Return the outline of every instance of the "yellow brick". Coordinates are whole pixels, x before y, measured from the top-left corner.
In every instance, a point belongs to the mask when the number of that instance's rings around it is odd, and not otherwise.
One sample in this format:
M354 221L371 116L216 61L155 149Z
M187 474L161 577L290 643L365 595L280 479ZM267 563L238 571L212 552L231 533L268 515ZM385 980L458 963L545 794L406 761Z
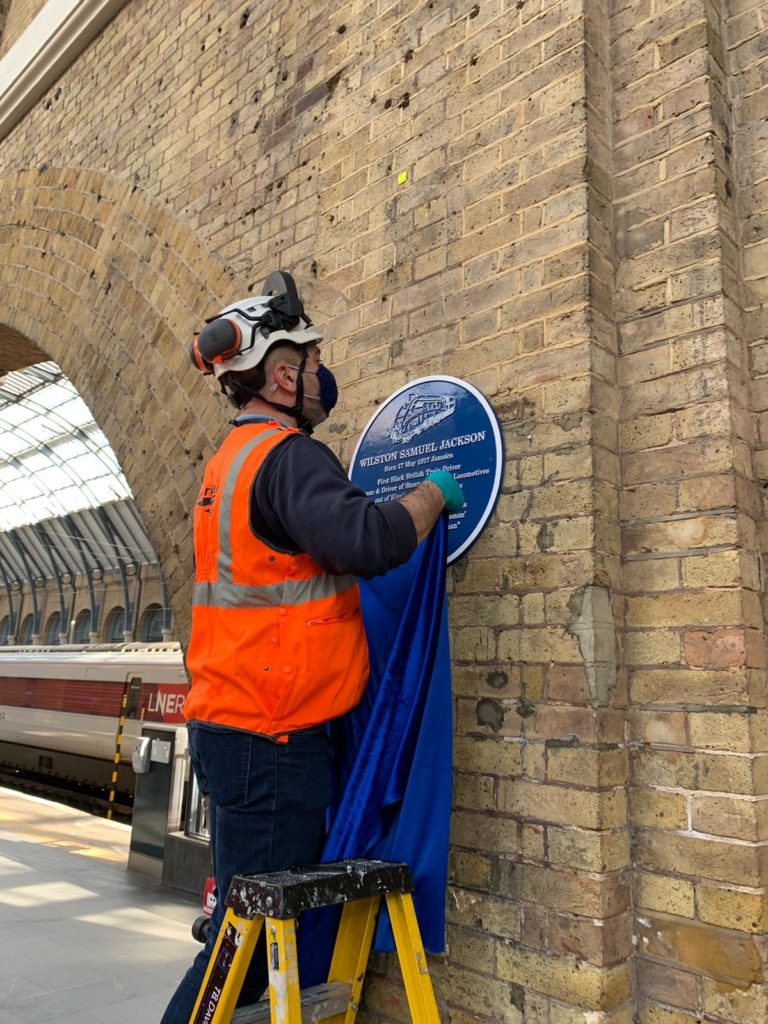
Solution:
M547 385L542 388L542 393L544 397L544 407L546 412L553 415L586 409L590 401L590 382L585 376L584 378Z
M681 638L679 632L660 630L656 631L648 630L638 630L626 631L624 635L624 655L628 665L642 665L675 664L681 660Z
M504 1019L510 1012L510 996L509 985L487 973L481 973L461 968L452 963L433 961L430 965L430 974L438 1001L448 998L494 1019ZM516 1024L522 1019L515 1013L513 1007L513 1015L510 1019L512 1024ZM382 1004L389 1007L388 1001Z
M736 551L724 551L701 555L692 556L682 560L682 577L685 587L723 587L738 586L742 578L742 569L740 553Z
M554 823L569 824L589 828L607 828L620 827L626 823L626 799L624 790L593 791L568 787L531 783L520 780L513 782L502 780L499 797L501 809L522 818Z
M716 1018L743 1024L754 1024L768 1019L768 990L764 984L757 983L746 988L742 985L729 984L719 979L704 977L702 981L702 1007L705 1013L712 1015Z
M712 796L696 793L692 798L691 808L693 829L698 832L755 842L759 842L768 838L768 804L765 799L754 799L747 797Z
M648 789L634 789L631 796L631 812L633 824L672 830L681 830L687 828L688 818L687 800L683 795Z
M517 827L515 823L506 818L490 816L486 814L473 812L458 808L451 817L451 840L454 845L470 851L476 851L507 855L517 854L520 849L520 841Z
M531 780L544 781L546 777L546 751L544 743L538 743L528 740L525 745L523 751L523 775L526 779Z
M521 827L521 847L523 856L530 860L543 860L545 856L545 827L537 825L526 824Z
M452 850L450 856L449 879L451 883L465 887L486 890L490 885L493 872L493 863L490 858L479 853L462 850Z
M638 928L639 947L648 955L673 961L722 980L744 985L754 984L763 980L763 964L759 949L752 936L741 935L697 923L663 915L648 915L640 919Z
M668 482L662 483L655 482L637 484L630 488L625 488L621 495L622 516L628 519L644 519L666 514L670 515L678 512L678 486L674 483ZM636 546L632 549L638 552L642 550ZM694 506L698 511L701 506Z
M543 461L543 457L539 456L531 456L520 460L520 482L524 487L539 486L542 482L544 474Z
M622 451L632 451L657 447L668 443L672 436L672 414L667 413L649 417L641 417L622 424L620 432Z
M532 701L536 701L542 699L544 691L544 671L542 666L538 665L524 665L522 672L522 681L525 695L527 700Z
M712 625L739 624L744 621L740 592L733 590L719 590L713 589L705 592L682 592L651 597L628 597L627 602L627 625L643 627L658 625L667 627L689 625L701 626Z
M524 661L533 662L548 662L555 661L571 663L580 661L580 655L577 640L562 629L547 627L527 628L521 631L520 638L520 656Z
M751 731L751 716L743 713L727 712L718 712L714 710L707 713L690 713L688 717L688 726L691 745L698 748L736 752L750 752L752 748Z
M453 636L453 654L458 660L469 661L489 662L494 660L496 653L496 642L494 634L486 628L477 626L454 630Z
M498 668L470 663L455 665L452 674L453 691L457 696L468 697L491 697L498 696L506 699L518 697L520 693L519 671L516 666L508 665ZM502 642L505 634L501 634Z
M533 863L515 864L510 879L502 886L502 890L523 901L541 907L550 907L563 913L570 913L589 918L610 918L629 909L630 901L629 883L625 872L614 871L595 878L591 873Z
M699 511L706 508L713 508L733 506L737 503L735 481L732 475L725 474L714 476L699 477L680 481L679 488L680 510L695 510Z
M506 626L518 624L519 618L519 608L520 600L515 594L489 596L479 595L456 597L450 602L450 621L453 628L471 627L480 622L488 626Z
M636 1017L637 1024L698 1024L700 1018L695 1010L687 1012L683 1010L676 1010L647 1003L642 1003Z
M629 862L629 835L627 831L598 832L587 830L549 826L547 832L549 858L552 864L570 867L579 870L600 873L616 871L626 867Z
M588 964L550 958L513 944L500 944L497 949L497 972L500 977L555 998L562 1002L574 1004L592 1010L609 1010L623 1003L629 995L631 984L629 966L625 964L610 968L598 968Z
M570 480L592 475L593 455L592 448L586 445L574 447L573 451L554 453L545 455L543 462L544 477L548 479Z
M495 940L488 936L484 936L471 929L453 925L446 928L446 943L452 954L452 961L464 967L475 968L479 964L493 962L495 954Z
M755 887L762 884L764 872L764 853L763 848L741 843L688 835L670 833L640 828L637 833L636 850L637 863L640 868L658 872L690 876L717 882L727 882L746 887Z
M547 744L547 779L551 782L561 782L592 786L622 786L627 780L627 755L625 749L599 749L558 745L557 742Z
M545 620L544 594L534 594L523 595L522 602L522 620L527 624L542 624Z
M630 739L634 742L683 746L687 745L687 735L686 726L691 716L687 716L683 712L646 710L635 708L629 710L628 718L630 733Z
M630 687L633 701L638 704L719 704L728 705L749 703L752 696L752 679L749 672L744 670L713 671L669 668L656 670L635 670L631 676Z
M500 738L488 737L461 736L455 737L453 749L455 766L459 769L514 777L519 773L521 762L521 744Z
M510 900L476 891L469 891L449 885L446 907L446 920L467 927L479 928L485 933L506 938L516 938L520 932L519 922L520 914L519 907Z
M638 561L626 561L624 573L626 593L641 593L651 591L677 590L680 586L680 559L646 559Z
M594 503L594 486L591 480L583 481L547 481L545 485L537 488L530 494L530 517L536 520L556 518L560 516L587 514L592 511Z
M678 966L663 962L652 961L639 956L636 959L636 981L637 991L643 993L642 999L679 1007L698 1007L700 1003L700 980L698 976L682 970Z
M641 910L660 911L676 915L680 917L693 918L695 914L695 891L693 883L685 880L639 871L634 876L635 905Z
M520 661L521 630L515 629L513 630L504 630L498 634L497 645L497 656L500 663L507 665Z
M591 1011L589 1017L591 1024L632 1024L633 1018L633 1008L629 1005L624 1005L608 1011ZM552 1002L550 1010L549 1021L553 1024L584 1024L585 1014L581 1008L565 1006L561 1004Z
M739 539L738 523L735 517L699 515L662 521L630 525L624 529L622 539L625 550L629 553L686 553L693 549L737 544Z
M549 551L570 551L591 548L594 541L594 521L592 517L569 518L544 524L537 523L523 524L519 525L520 547L521 552Z
M457 805L469 810L490 810L494 808L495 801L494 794L495 781L492 776L473 773L457 772L454 777L455 793L455 800Z
M754 933L764 933L768 925L768 898L764 892L747 892L734 889L702 885L696 885L696 901L698 916L702 922L710 923L724 928Z

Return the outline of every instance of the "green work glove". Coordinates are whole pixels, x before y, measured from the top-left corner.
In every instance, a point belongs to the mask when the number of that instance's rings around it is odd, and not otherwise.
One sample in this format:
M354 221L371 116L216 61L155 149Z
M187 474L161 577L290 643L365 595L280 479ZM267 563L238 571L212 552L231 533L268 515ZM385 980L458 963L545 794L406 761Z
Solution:
M455 477L450 472L443 470L432 471L426 478L426 481L430 481L438 487L444 497L445 509L448 513L453 513L459 510L465 503L465 498L461 487Z

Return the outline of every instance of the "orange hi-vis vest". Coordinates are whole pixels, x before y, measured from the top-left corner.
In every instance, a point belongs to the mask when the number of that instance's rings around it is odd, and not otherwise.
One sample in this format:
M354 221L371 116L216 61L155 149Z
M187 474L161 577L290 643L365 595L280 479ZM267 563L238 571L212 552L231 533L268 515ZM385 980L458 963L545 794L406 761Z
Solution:
M360 609L358 587L354 577L327 574L306 554L289 555L272 549L254 535L248 522L252 484L265 457L273 448L297 431L272 421L237 425L207 465L195 509L194 528L195 575L191 635L186 662L192 685L185 704L186 719L211 722L275 737L331 720L358 705L368 678L368 652Z

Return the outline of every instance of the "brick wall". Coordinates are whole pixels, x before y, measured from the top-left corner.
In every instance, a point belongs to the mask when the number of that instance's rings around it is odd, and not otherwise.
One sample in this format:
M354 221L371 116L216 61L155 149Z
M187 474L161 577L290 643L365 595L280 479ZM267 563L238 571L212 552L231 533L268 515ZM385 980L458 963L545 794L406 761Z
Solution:
M204 314L256 286L277 263L342 289L349 302L324 350L342 385L342 400L322 436L347 460L376 402L415 376L446 372L469 380L487 394L502 422L506 457L503 492L487 530L449 575L456 729L448 952L431 963L444 1020L549 1024L654 1022L751 1021L764 998L765 689L760 575L763 339L764 221L761 66L765 3L639 0L496 0L334 4L149 2L125 9L0 146L0 357L35 358L19 337L56 359L83 394L120 459L161 560L179 624L187 621L190 577L189 512L203 460L225 427L226 409L188 364L182 345ZM368 1020L408 1019L392 960L377 956L366 999Z
M31 21L44 5L45 0L0 0L0 51L0 57L8 51Z
M766 809L760 754L765 750L765 661L758 541L763 506L753 473L743 278L747 256L740 212L742 185L736 174L747 141L736 120L738 105L728 38L744 17L727 20L724 5L689 0L676 4L617 4L612 18L615 106L616 293L622 390L622 528L626 606L625 659L629 677L634 851L633 899L637 915L637 981L640 1021L755 1020L765 1014L765 894L762 862ZM748 4L753 20L760 17L757 4Z

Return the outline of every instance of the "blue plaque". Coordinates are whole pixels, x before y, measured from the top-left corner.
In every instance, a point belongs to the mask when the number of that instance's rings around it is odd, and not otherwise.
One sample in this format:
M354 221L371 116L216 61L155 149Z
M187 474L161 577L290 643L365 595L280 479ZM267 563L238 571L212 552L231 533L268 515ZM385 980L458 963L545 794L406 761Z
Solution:
M353 455L350 473L351 481L377 502L397 499L421 482L430 472L440 469L450 471L460 482L466 499L465 506L449 517L448 562L454 561L476 540L492 512L500 488L503 462L502 440L498 420L484 396L470 384L447 375L419 379L399 389L378 408L363 432Z

